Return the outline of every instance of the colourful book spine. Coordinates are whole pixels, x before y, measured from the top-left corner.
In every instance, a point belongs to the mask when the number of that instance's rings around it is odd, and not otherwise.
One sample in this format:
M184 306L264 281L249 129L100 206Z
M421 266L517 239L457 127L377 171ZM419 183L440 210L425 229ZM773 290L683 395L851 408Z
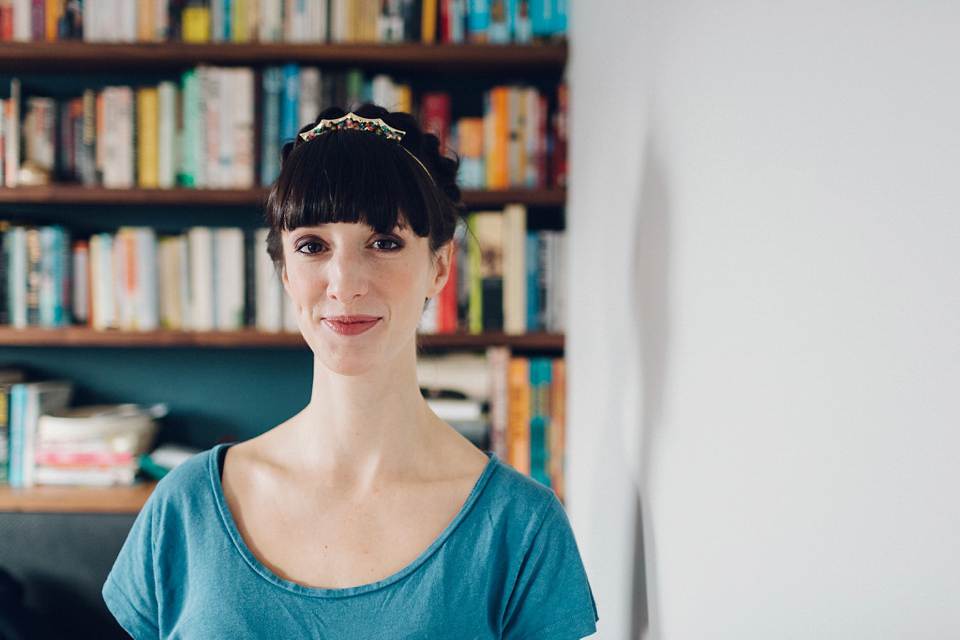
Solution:
M267 67L262 74L262 94L261 141L260 180L262 186L270 186L275 180L279 173L280 167L281 129L280 125L283 95L283 70L279 67Z
M20 136L21 132L20 123L20 101L21 87L19 79L15 78L10 81L10 98L5 101L6 106L4 128L4 181L6 187L16 187L18 183L18 176L20 165Z
M491 189L505 189L509 187L509 160L508 153L510 105L510 86L499 86L491 89L488 95L487 108L484 118L484 141L486 180L486 186Z
M513 335L525 333L527 326L526 260L525 256L526 240L527 210L523 204L509 204L504 208L503 215L503 328L504 332Z
M434 44L437 40L438 10L438 0L421 0L421 42L425 44Z
M211 41L211 9L209 0L188 0L181 14L182 26L182 41L186 43L206 43Z
M137 126L137 185L142 188L157 188L159 184L159 95L157 87L142 87L137 89L136 96Z
M484 43L488 41L488 34L491 18L491 0L467 0L468 4L466 24L466 37L468 41L478 43Z
M527 358L515 356L510 358L507 371L508 399L507 446L506 462L520 472L528 474L531 472L531 449L530 430L531 408L530 363Z
M564 467L566 434L566 374L565 359L561 357L552 359L552 370L550 410L551 417L548 437L550 486L561 501L564 499L565 489L564 479L565 471Z
M526 290L526 318L528 331L538 331L543 329L543 325L540 310L540 283L539 279L540 235L535 231L528 231L526 235L525 260Z
M24 426L24 416L26 404L26 384L15 384L10 388L9 401L10 409L9 436L8 480L11 486L18 487L22 486L23 474Z
M284 142L293 141L299 133L300 126L298 119L299 69L299 65L291 62L283 66L284 80L281 119L281 135Z
M182 131L181 146L180 183L187 187L202 187L200 169L203 147L202 141L203 121L203 111L201 107L201 79L197 69L191 69L184 72L181 77L182 95Z
M549 358L539 357L531 359L529 363L531 394L530 436L530 473L532 477L546 486L550 486L549 463L549 455L550 451L548 442L550 423L550 406L551 362Z
M508 346L490 346L486 353L489 381L489 411L490 431L489 442L490 450L502 460L507 462L507 439L509 406L508 383L508 371L511 354Z

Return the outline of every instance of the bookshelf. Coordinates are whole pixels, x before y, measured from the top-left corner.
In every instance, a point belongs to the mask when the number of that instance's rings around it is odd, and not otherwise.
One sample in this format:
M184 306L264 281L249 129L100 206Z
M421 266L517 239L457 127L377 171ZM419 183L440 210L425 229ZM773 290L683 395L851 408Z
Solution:
M0 76L55 76L130 77L138 74L171 75L200 64L261 67L293 62L333 69L360 68L366 71L402 74L432 88L445 76L468 88L471 81L479 86L533 77L546 87L560 83L568 54L566 43L519 45L432 44L185 44L179 43L95 44L73 41L52 42L0 42ZM267 368L273 371L293 353L301 364L285 370L292 379L307 371L304 342L299 334L261 332L250 329L205 332L166 330L147 331L95 330L81 325L54 329L31 327L20 329L0 325L0 357L30 362L30 354L38 353L39 368L48 367L51 360L77 361L88 368L97 354L122 352L132 354L124 364L127 375L150 375L150 371L169 373L171 358L159 357L167 353L188 353L203 349L205 354L252 353L239 364L227 357L221 368L233 374L256 357L269 360ZM244 216L263 207L268 191L260 187L249 189L112 189L69 184L0 188L0 215L54 217L67 226L93 209L109 212L110 224L131 217L139 222L167 215L166 211L215 211L222 224L229 224L233 210ZM21 490L0 485L0 512L136 513L154 488L148 483L129 488L37 487ZM500 332L472 333L421 335L420 346L427 353L464 350L477 352L499 344L520 352L562 354L564 335L543 333L508 335ZM561 219L567 193L560 186L541 189L466 190L462 198L470 209L491 209L517 202ZM182 226L182 214L172 213L172 224Z

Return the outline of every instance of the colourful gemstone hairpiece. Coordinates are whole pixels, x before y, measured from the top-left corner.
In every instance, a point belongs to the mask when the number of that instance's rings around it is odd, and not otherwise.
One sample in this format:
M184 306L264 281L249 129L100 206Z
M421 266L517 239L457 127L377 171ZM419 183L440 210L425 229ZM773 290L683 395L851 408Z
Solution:
M330 120L322 119L312 130L299 134L306 142L321 134L335 130L355 130L371 132L391 140L401 141L405 132L389 126L380 118L372 119L360 117L351 112L339 118Z

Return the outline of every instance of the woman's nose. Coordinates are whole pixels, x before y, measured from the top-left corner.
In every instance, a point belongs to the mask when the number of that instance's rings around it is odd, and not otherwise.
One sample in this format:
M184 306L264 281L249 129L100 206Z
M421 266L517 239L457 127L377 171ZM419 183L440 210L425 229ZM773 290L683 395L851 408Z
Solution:
M335 251L328 264L328 295L342 303L349 303L360 297L366 293L369 282L363 262L361 258L348 251Z

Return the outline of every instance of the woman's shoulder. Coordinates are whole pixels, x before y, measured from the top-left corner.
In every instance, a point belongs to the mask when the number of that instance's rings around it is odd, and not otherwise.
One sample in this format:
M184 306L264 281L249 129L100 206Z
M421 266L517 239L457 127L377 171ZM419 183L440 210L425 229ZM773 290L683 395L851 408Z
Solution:
M195 454L175 467L159 480L150 500L155 504L161 502L166 503L187 500L193 500L207 492L202 492L201 488L209 485L211 480L217 473L217 457L224 445L219 445L210 449Z
M489 477L483 492L483 497L490 507L507 510L517 514L530 514L564 513L562 505L552 489L529 476L518 471L504 462L495 455L491 454Z

